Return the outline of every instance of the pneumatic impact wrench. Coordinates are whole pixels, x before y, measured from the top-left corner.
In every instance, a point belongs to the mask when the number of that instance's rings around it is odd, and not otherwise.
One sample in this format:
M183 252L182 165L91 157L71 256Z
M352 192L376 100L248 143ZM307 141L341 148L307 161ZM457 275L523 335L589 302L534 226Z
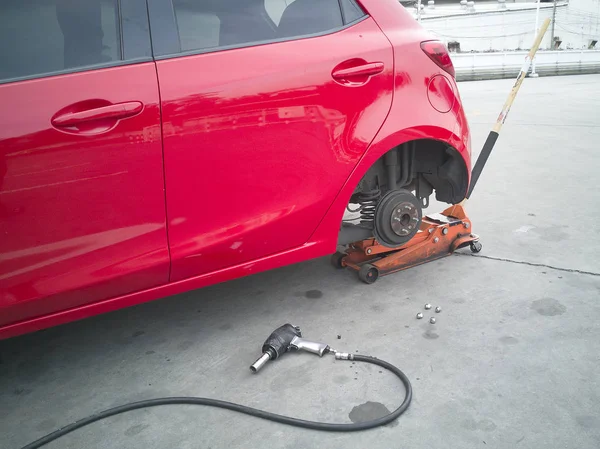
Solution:
M328 345L303 339L300 328L289 323L281 326L272 332L272 334L267 338L262 347L263 354L250 368L254 373L258 372L269 360L275 360L285 353L291 350L301 350L313 353L320 356L331 352L336 354L336 359L338 353Z

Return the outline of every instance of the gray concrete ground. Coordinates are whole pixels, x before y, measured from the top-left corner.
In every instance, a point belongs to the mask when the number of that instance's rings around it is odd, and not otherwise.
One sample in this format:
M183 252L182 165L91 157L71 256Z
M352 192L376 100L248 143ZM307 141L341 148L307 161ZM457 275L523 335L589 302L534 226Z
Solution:
M374 367L303 354L288 355L254 376L247 367L257 357L262 340L277 326L289 321L301 325L306 337L332 343L336 349L375 355L403 368L414 384L414 400L408 412L392 425L362 433L334 434L293 428L221 410L188 406L171 406L134 412L97 423L51 444L48 448L404 448L600 448L600 318L600 244L597 238L600 200L598 182L600 130L597 117L600 94L600 75L526 79L468 209L485 248L479 257L457 255L383 278L371 287L358 282L353 273L333 270L323 258L162 300L0 343L0 448L18 448L52 430L87 415L121 403L155 397L188 395L220 398L302 418L339 423L375 415L382 405L393 410L403 398L403 388L393 376ZM459 85L472 123L474 149L479 150L512 84L512 80L466 83ZM444 308L434 326L414 318L427 301Z

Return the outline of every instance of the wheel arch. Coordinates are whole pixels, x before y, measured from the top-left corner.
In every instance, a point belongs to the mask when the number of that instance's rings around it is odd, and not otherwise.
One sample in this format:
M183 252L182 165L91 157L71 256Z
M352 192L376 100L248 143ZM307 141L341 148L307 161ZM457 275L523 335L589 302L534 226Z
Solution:
M308 242L326 242L331 248L331 253L335 251L342 222L346 208L353 194L368 171L383 158L386 153L405 144L413 142L430 142L443 146L457 155L462 162L466 178L466 184L461 200L466 196L471 174L469 140L460 137L442 127L428 125L409 128L391 134L372 144L361 158L337 195L320 224L310 238Z

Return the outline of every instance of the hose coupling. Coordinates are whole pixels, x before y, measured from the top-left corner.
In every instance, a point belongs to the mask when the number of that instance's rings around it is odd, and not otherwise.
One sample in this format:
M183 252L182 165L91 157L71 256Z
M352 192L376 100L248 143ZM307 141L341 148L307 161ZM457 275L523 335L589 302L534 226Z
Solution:
M354 357L352 353L335 352L335 359L338 360L354 360Z

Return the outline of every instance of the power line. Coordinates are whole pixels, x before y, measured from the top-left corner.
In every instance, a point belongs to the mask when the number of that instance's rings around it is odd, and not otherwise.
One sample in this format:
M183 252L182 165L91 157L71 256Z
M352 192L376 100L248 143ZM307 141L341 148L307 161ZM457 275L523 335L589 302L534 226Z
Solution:
M504 28L518 26L531 26L533 29L532 21L520 21L522 22L499 23L495 24L483 25L473 25L465 26L455 25L449 24L448 26L440 27L446 29L451 28L474 29L478 29L483 28L487 29L494 28ZM434 27L429 27L429 29L434 29Z
M564 27L559 23L556 23L556 26L561 29L570 33L582 36L593 37L599 37L600 33L596 33L592 34L586 33L579 31L574 31Z
M433 30L429 30L440 36L448 38L461 39L490 39L510 37L518 36L522 36L534 33L534 30L524 31L524 32L508 34L496 35L490 35L468 36L461 36L452 34L452 35L440 33Z
M472 24L466 25L470 22L475 21L473 17L462 15L432 18L424 23L428 30L445 39L470 40L478 39L487 41L500 39L521 38L527 35L536 34L531 20L527 20L536 10L509 11L517 14L512 21L512 14L502 16L495 19L492 23L486 24L479 20ZM596 38L600 37L600 2L596 0L598 4L593 6L594 11L575 8L568 4L566 8L557 8L553 23L562 33L569 33L571 37L563 36L562 41L577 46L579 41L585 42L586 38L591 37ZM549 9L545 10L544 14L550 13Z

